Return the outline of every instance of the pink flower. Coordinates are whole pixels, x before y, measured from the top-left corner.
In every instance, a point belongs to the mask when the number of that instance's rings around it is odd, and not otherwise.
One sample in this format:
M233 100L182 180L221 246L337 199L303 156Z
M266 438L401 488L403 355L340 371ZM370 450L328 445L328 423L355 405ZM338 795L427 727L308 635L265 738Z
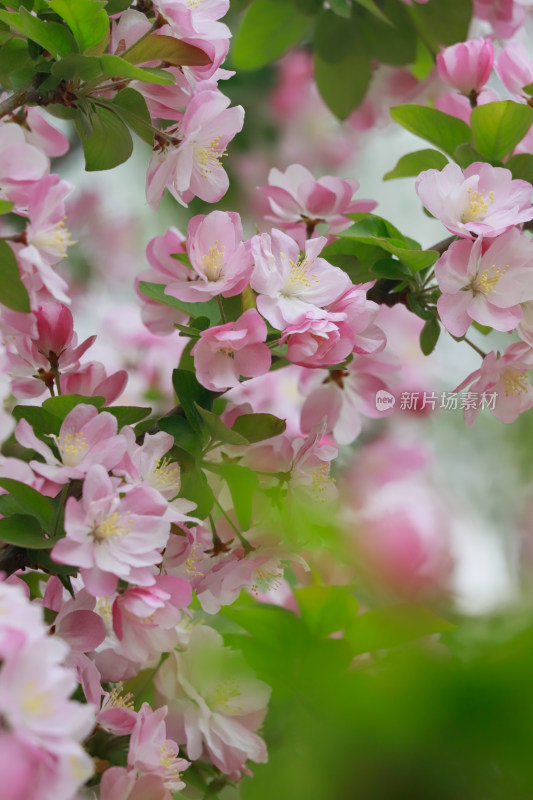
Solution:
M511 41L499 54L496 61L495 68L498 76L507 90L518 100L523 102L527 101L527 97L523 91L523 87L533 83L533 58L531 58L530 53L522 43L517 41Z
M533 272L531 265L533 258L533 243L515 227L505 233L487 243L480 236L475 242L465 239L453 243L435 265L435 273L442 292L437 304L439 314L446 328L455 336L464 336L473 320L501 331L510 331L516 328L522 317L520 303L533 300Z
M207 215L199 215L192 218L189 223L186 243L187 251L193 270L186 269L180 274L179 279L168 284L166 294L188 302L204 301L221 294L226 298L241 293L249 281L253 266L249 243L242 241L243 234L241 220L239 214L232 212L214 211Z
M440 78L464 94L479 93L489 79L492 69L494 57L494 46L489 39L480 38L466 41L448 47L441 53L437 54L437 69Z
M137 717L135 725L131 734L128 755L128 766L141 775L156 775L161 778L166 788L173 792L178 792L186 785L181 779L180 772L184 771L191 764L187 760L177 757L179 749L177 744L166 737L166 728L165 719L167 715L167 706L152 710L148 703L143 703Z
M346 319L346 314L329 312L321 309L311 307L309 311L302 315L297 322L293 323L285 328L280 339L281 344L288 340L287 359L293 363L312 368L318 368L337 364L345 360L352 350L354 343L354 334Z
M327 310L334 313L344 313L348 324L354 335L354 353L368 354L380 351L385 347L387 339L385 334L381 328L374 324L374 320L380 310L380 306L367 298L367 291L374 286L374 282L352 286L330 305Z
M207 756L216 767L226 774L239 777L248 759L260 763L266 762L267 754L264 741L253 732L262 724L270 694L270 687L262 681L257 680L242 658L241 654L224 647L221 635L208 626L198 626L192 630L186 651L172 651L157 673L155 680L157 691L168 704L167 731L178 743L186 743L188 756L192 761Z
M527 372L533 368L533 350L527 343L515 342L506 349L502 355L493 351L484 358L480 369L473 372L456 388L456 393L469 386L469 392L474 393L480 401L466 406L464 410L465 425L471 426L477 417L481 406L489 408L494 417L505 423L513 423L520 414L533 406L533 389L528 380Z
M138 778L136 771L115 766L106 769L102 776L99 795L100 800L172 800L172 795L158 775L144 775Z
M359 183L351 178L345 180L331 176L325 176L315 180L311 172L299 164L291 164L284 173L275 168L270 170L268 186L259 187L260 191L269 198L272 214L266 218L286 228L302 245L305 240L306 224L313 228L319 223L326 223L329 227L328 233L335 234L351 226L351 221L345 215L351 213L372 211L378 203L366 200L354 201L353 196L359 188Z
M126 370L119 370L109 375L101 362L91 361L70 370L61 377L61 383L62 391L67 394L76 394L88 397L104 397L106 406L114 403L123 392L128 381L128 374Z
M497 236L512 227L533 218L533 209L531 205L531 196L533 188L529 182L521 180L513 180L511 172L506 169L492 166L486 163L474 162L463 173L458 165L449 163L440 171L432 169L424 171L417 177L416 190L425 207L445 225L449 231L463 237L472 237L479 234L488 237Z
M25 107L16 113L17 120L22 113L24 117L22 128L26 141L52 158L61 156L66 154L69 149L70 145L68 138L48 122L39 108L29 107Z
M56 174L46 176L32 186L32 190L28 198L27 214L29 218L29 224L26 229L24 236L27 247L20 251L21 256L28 261L33 261L38 269L43 262L49 265L53 265L67 256L67 247L72 244L70 234L64 223L65 217L65 199L72 190L72 185L60 179Z
M309 240L305 243L305 256L301 258L299 246L296 241L281 231L274 229L271 236L265 233L252 238L251 243L255 264L250 284L259 295L256 302L259 311L273 327L282 330L287 326L298 321L302 315L316 307L324 307L338 299L352 284L347 274L318 256L326 243L325 236Z
M106 635L104 623L99 615L94 612L95 600L85 589L81 589L74 598L70 597L57 577L52 575L47 582L45 592L43 596L43 606L57 612L53 625L55 634L68 643L71 649L83 652L88 652L97 648L102 642Z
M152 157L148 168L146 190L147 201L154 210L158 207L166 186L178 202L185 206L195 195L207 202L218 202L226 192L229 184L228 177L220 162L229 141L242 129L244 118L244 109L240 106L228 108L230 100L208 82L202 82L196 88L186 109L182 121L163 132L174 139L175 144L162 143Z
M162 652L169 652L179 643L175 629L181 618L179 610L187 607L192 600L192 587L187 581L179 577L158 575L155 579L155 586L130 588L118 596L113 605L113 628L120 643L118 653L136 664L144 664L149 661L158 660Z
M236 321L213 327L201 332L200 337L192 350L197 377L201 384L212 391L222 391L238 385L240 376L255 377L268 372L271 362L271 352L265 342L267 334L266 325L255 309L249 309Z
M24 207L27 203L35 182L40 180L48 172L49 162L46 156L34 146L27 143L21 128L17 124L1 122L0 127L0 198L15 202L19 207Z
M518 29L523 24L526 14L526 8L514 0L474 0L474 16L480 19L487 21L492 25L494 38L505 39L511 38Z
M88 469L83 488L82 500L78 501L71 497L66 503L64 527L67 535L54 546L51 555L58 562L78 566L88 592L94 596L108 596L115 591L119 578L136 585L149 586L155 583L152 567L161 561L161 551L168 539L170 524L164 517L167 506L159 493L147 486L136 487L123 496L117 491L116 482L109 477L105 468L99 464L94 464Z
M17 426L15 433L17 439L22 446L34 450L43 457L46 463L31 461L30 465L38 475L60 484L85 477L88 470L94 464L102 465L106 470L111 469L119 462L126 449L127 443L125 438L117 434L117 419L108 412L99 412L93 405L79 404L65 417L57 437L53 437L60 455L58 460L50 448L34 435L33 430L26 420L21 419Z
M186 253L185 239L177 228L172 227L161 236L157 236L150 240L146 249L146 255L152 269L142 272L136 280L136 291L141 304L141 311L143 323L151 332L160 336L165 336L175 332L174 323L183 324L187 322L188 316L182 312L163 305L142 295L138 288L138 281L144 281L166 285L170 283L186 281L191 272L188 268L173 256Z
M470 124L471 115L473 110L469 99L464 95L455 92L442 95L435 101L434 107L439 110L463 120L466 124ZM499 101L501 98L494 89L485 87L477 96L476 101L477 106Z

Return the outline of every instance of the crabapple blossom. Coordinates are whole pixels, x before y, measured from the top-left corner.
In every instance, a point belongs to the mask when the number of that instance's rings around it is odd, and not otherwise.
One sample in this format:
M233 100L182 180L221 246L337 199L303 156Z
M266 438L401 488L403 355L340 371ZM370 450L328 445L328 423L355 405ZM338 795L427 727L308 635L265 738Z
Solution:
M260 763L266 762L267 755L264 741L254 731L262 724L270 694L270 686L256 678L239 653L224 646L222 637L214 629L201 625L191 631L186 650L172 652L156 673L155 684L159 695L168 706L167 731L179 744L186 744L188 757L193 761L205 755L221 772L238 778L248 759Z
M346 314L346 320L354 335L354 353L368 354L380 351L385 347L387 339L385 334L381 328L373 323L381 307L367 298L367 291L374 286L375 281L352 286L343 294L327 307L328 312Z
M494 36L499 39L508 39L512 37L524 21L527 9L515 0L474 0L474 16L491 24Z
M220 162L229 141L242 129L244 118L244 109L240 106L228 108L230 100L208 82L202 82L196 88L185 110L183 118L178 124L164 131L156 150L150 161L147 174L146 193L148 203L155 210L158 206L166 186L178 202L186 206L195 195L208 202L217 202L226 192L229 184L228 177Z
M533 406L533 388L528 380L528 371L533 368L533 350L526 342L514 342L502 354L492 351L484 358L481 367L473 372L454 390L458 392L468 387L470 392L477 393L485 401L493 416L502 422L513 423L519 415ZM476 403L472 407L468 406L464 408L465 425L472 426L480 410L480 404ZM490 401L489 395L496 394L494 407Z
M258 188L268 198L272 214L266 217L286 229L302 246L305 241L306 225L313 229L319 223L326 223L329 227L328 233L333 234L340 232L350 226L351 222L345 215L351 213L372 211L376 206L377 202L366 200L354 201L353 197L359 188L359 183L352 179L343 179L331 176L324 176L316 180L310 171L299 164L292 164L283 173L274 167L269 171L269 185Z
M491 74L494 58L494 46L490 39L479 38L461 42L446 48L436 56L439 77L465 95L478 94L487 82Z
M175 331L174 323L182 324L187 322L188 317L182 311L168 307L164 307L159 303L146 297L139 291L138 282L142 280L166 285L175 282L185 282L191 270L172 256L180 254L186 254L185 239L177 228L172 227L161 236L156 236L149 241L146 250L146 255L152 269L147 270L139 275L136 282L136 288L138 297L141 302L141 311L143 322L151 332L160 336L168 335Z
M119 578L139 586L150 586L156 582L152 567L161 560L161 551L168 540L170 525L164 516L168 506L159 493L146 485L135 487L123 496L103 466L94 463L88 470L84 481L82 497L79 501L72 497L68 499L65 509L65 525L66 536L53 547L52 556L58 563L72 564L78 566L88 592L94 596L107 596L115 591Z
M189 223L186 243L187 251L193 271L189 269L182 271L178 279L169 282L165 293L181 300L191 302L204 301L221 294L226 298L241 293L249 281L253 266L249 242L242 242L243 232L239 214L232 212L214 211L207 215L194 216Z
M523 102L527 102L527 97L522 89L533 82L533 59L524 44L518 41L511 41L499 52L495 65L495 69L500 79L507 90L513 95L516 100Z
M59 460L47 445L35 436L32 428L25 419L20 419L15 432L15 436L21 445L34 450L43 457L46 463L31 460L30 465L37 474L51 481L61 484L84 477L91 465L98 464L110 470L119 462L127 447L127 440L122 436L117 434L117 418L107 412L99 412L93 405L78 404L66 416L57 435L53 437L60 455Z
M470 124L471 115L473 110L469 99L464 95L457 93L447 93L439 97L435 102L434 107L438 110L463 120L466 124ZM491 88L485 87L479 93L476 98L476 106L486 105L484 104L500 101L500 96Z
M136 771L116 766L112 766L103 773L100 786L99 800L172 800L172 795L158 775L144 775L138 778Z
M533 300L533 243L515 227L498 237L486 241L480 236L475 242L465 239L452 243L435 266L435 274L442 293L437 302L439 315L446 328L455 336L464 336L473 320L501 331L510 331L516 328L522 317L521 303Z
M28 143L20 126L12 123L0 122L0 198L13 202L23 208L27 205L28 197L36 181L41 179L47 174L49 167L49 162L46 156L36 147Z
M265 233L252 238L251 243L255 264L250 285L259 295L256 302L259 311L273 327L282 330L288 325L298 322L302 315L314 307L324 307L338 299L352 284L346 273L318 256L328 240L323 236L306 241L305 255L301 258L299 246L296 241L283 232L275 229L271 235Z
M126 370L119 370L109 375L101 362L92 361L81 365L63 374L60 380L62 389L66 394L76 394L84 396L103 397L105 401L104 405L110 405L123 393L128 381L128 374Z
M352 351L354 343L354 335L344 313L335 313L316 308L310 308L298 320L285 328L280 339L280 343L288 342L287 359L296 364L313 368L328 366L342 362Z
M130 739L128 754L128 767L137 771L138 775L156 775L161 778L166 788L174 792L180 791L186 785L179 774L191 764L186 760L178 757L178 745L166 737L166 728L165 719L167 715L167 707L165 706L152 710L148 703L143 703L139 711Z
M474 162L463 172L457 164L448 164L440 171L432 169L421 172L416 181L416 190L426 209L441 221L449 231L463 237L478 235L493 237L503 233L513 226L533 218L533 208L531 204L532 185L527 181L513 180L510 170L499 167L494 167L487 163Z
M256 377L267 372L271 363L271 353L265 342L267 334L266 324L255 309L249 309L236 321L213 327L201 332L200 337L191 351L194 361L197 378L201 384L212 391L221 391L238 385L240 376Z
M30 107L26 107L19 110L13 119L21 125L26 141L40 150L50 158L63 156L69 149L70 144L68 138L60 131L48 122L39 108Z

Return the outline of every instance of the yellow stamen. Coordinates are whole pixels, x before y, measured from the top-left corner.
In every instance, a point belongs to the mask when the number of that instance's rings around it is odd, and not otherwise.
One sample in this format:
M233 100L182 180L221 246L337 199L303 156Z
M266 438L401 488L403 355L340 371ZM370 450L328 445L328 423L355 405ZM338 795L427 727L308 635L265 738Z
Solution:
M201 147L197 149L197 156L200 166L200 171L203 177L207 177L215 170L217 171L223 169L220 163L220 159L228 153L222 148L219 143L221 137L219 136L213 139L207 147Z
M181 484L180 472L180 468L179 464L175 462L171 462L169 458L164 458L160 460L158 465L150 477L149 481L150 485L160 491L167 491L172 490L175 496L179 493Z
M464 223L470 222L483 216L489 211L489 205L494 202L494 193L492 190L489 194L489 202L487 203L483 194L469 187L468 192L469 201L461 217L461 221Z
M217 281L219 278L223 267L225 246L218 247L218 240L216 240L215 245L210 248L207 254L203 255L202 259L204 267L205 274L209 281Z
M122 523L122 515L117 512L113 512L106 516L102 521L98 523L92 534L96 541L102 541L120 536L126 535L130 532L132 520L128 520L124 523Z
M493 265L477 275L472 282L471 287L474 291L481 292L488 296L489 293L495 293L497 284L502 276L506 273L509 268L509 264L502 268Z
M54 438L60 453L63 464L67 466L74 466L78 464L88 446L86 439L85 434L81 432L72 433L72 431L61 435L58 440L54 435Z
M198 547L197 543L194 543L191 550L191 554L185 561L185 570L186 574L192 577L197 576L202 576L205 574L196 568L196 564L200 562L201 558L196 555Z
M132 710L134 709L133 694L129 692L125 694L122 694L123 687L123 683L121 682L111 689L108 697L104 702L102 706L102 710L107 710L113 708L124 708Z
M251 590L254 594L258 594L259 591L266 592L277 589L282 585L283 573L279 565L274 569L270 570L262 567L257 568L254 573L254 583L250 586Z
M222 706L226 711L230 711L236 713L242 710L240 706L230 705L229 701L236 697L240 696L241 692L237 682L233 680L226 680L218 684L214 690L205 697L206 703L212 708L215 706Z
M520 373L508 367L503 373L501 377L501 381L505 390L505 395L508 396L516 394L523 394L527 392L530 385L527 379L527 373Z
M335 485L335 480L330 475L330 463L323 463L311 470L312 484L312 492L316 499L321 502L326 502L324 495L328 487Z
M49 694L46 690L38 691L39 683L37 680L31 680L26 685L24 695L21 702L22 712L40 717L44 717L52 713L52 707Z
M70 245L75 244L68 229L65 224L65 219L50 227L39 231L28 241L36 247L36 248L47 251L53 254L58 258L65 258L67 254L67 249Z
M309 272L311 265L306 256L295 262L289 259L290 269L288 280L288 284L284 288L284 294L292 294L304 287L311 288L313 284L320 283L316 274L310 274Z

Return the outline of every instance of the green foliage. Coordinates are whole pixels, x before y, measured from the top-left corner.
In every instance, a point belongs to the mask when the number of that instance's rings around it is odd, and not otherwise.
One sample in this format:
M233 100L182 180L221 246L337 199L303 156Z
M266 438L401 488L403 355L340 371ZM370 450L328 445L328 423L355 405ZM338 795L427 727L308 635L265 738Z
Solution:
M431 45L434 53L438 53L442 46L448 46L458 42L464 42L468 37L468 30L472 16L473 6L472 0L446 0L446 4L439 0L431 0L426 4L415 3L409 9L409 13L421 38L427 43Z
M232 57L235 68L241 70L258 69L281 56L292 46L300 42L309 31L312 21L311 17L301 12L291 0L281 3L277 0L256 0L245 13L235 39Z
M72 2L68 0L48 0L48 5L65 21L72 32L81 52L91 55L98 55L105 51L109 38L109 18L104 8L105 0L76 0Z
M16 420L26 419L33 429L36 435L50 444L49 434L57 435L64 419L75 406L81 403L93 405L100 408L106 400L102 397L87 397L76 395L63 395L49 398L43 402L41 407L35 406L14 406L13 415Z
M437 317L434 316L427 320L420 334L420 346L423 353L426 356L431 354L435 348L441 332L441 327Z
M112 406L104 408L104 410L113 415L117 420L119 429L126 425L132 425L144 419L151 413L152 409L147 407L125 406Z
M368 13L361 13L358 9L355 11L356 17L366 49L370 56L385 64L400 66L415 62L417 52L417 36L416 31L410 19L408 11L404 5L393 0L385 0L382 6L386 19L380 20Z
M470 142L471 136L469 127L461 120L438 110L417 105L409 105L395 106L391 110L391 117L412 133L428 141L452 157L457 147L464 143Z
M24 313L29 313L30 309L29 295L20 277L20 272L16 258L12 250L5 240L0 239L0 303L13 310Z
M346 637L352 646L354 654L359 654L397 646L433 634L453 630L453 625L447 621L437 616L427 608L408 603L403 603L397 605L380 607L369 611L357 617L346 632Z
M73 48L74 42L68 30L60 23L42 20L28 12L25 8L21 7L18 13L4 11L0 11L0 20L4 22L19 33L38 44L56 58L67 55Z
M312 635L319 638L341 631L352 626L357 616L358 605L349 588L344 586L314 586L301 587L294 591L300 611L302 620Z
M253 470L236 464L227 463L219 466L217 470L227 483L231 496L236 516L242 531L247 531L251 526L252 520L253 500L253 496L258 484L258 476Z
M19 481L7 478L0 478L0 487L10 493L6 495L0 495L0 501L8 497L11 504L11 509L9 513L23 514L32 516L36 518L44 529L49 530L51 524L54 516L54 508L49 499L45 497L39 492L31 487ZM5 505L0 512L5 515L7 513Z
M3 215L9 213L13 210L15 204L13 202L5 200L0 200L0 215Z
M148 144L153 146L154 131L150 114L144 97L138 92L131 88L124 88L115 95L112 102L115 113L121 118L136 135Z
M175 83L174 77L168 72L162 70L145 68L141 68L115 55L105 54L100 57L103 74L112 77L120 77L163 85L167 85Z
M172 381L175 392L186 417L194 430L201 431L204 426L204 422L196 407L199 406L210 411L212 408L213 402L216 395L205 388L199 383L193 373L184 369L175 369L172 374Z
M204 316L208 318L211 326L219 323L220 319L220 311L216 300L212 299L206 302L198 303L187 303L179 300L165 293L165 285L140 281L138 285L139 291L146 297L168 306L176 309L194 318Z
M54 539L45 538L38 520L33 516L25 514L14 514L14 515L0 519L0 541L9 544L28 549L51 549L55 543Z
M249 443L246 438L234 430L227 427L217 414L207 410L195 403L196 410L200 416L211 436L213 441L236 445L246 445Z
M365 49L362 34L355 20L347 21L330 11L323 11L317 19L313 43L314 47L314 59L315 79L322 98L331 111L341 119L346 119L349 115L362 101L367 91L371 75L370 61Z
M533 109L527 105L505 100L482 105L473 109L471 117L471 124L474 146L485 159L491 161L499 161L511 153L514 148L524 137L533 123Z
M400 158L394 169L388 172L384 175L383 180L389 180L399 178L416 176L422 171L429 169L433 169L442 170L449 161L441 152L431 149L426 149L406 154Z
M140 40L122 54L124 60L132 64L137 64L155 60L178 66L186 65L193 66L204 66L210 63L208 55L201 49L170 36L160 35L150 35Z
M529 181L531 184L533 181L533 155L525 153L521 153L510 157L505 163L505 167L510 170L514 179L520 179Z
M75 124L83 147L85 158L85 167L87 171L95 171L111 169L128 160L133 150L133 142L129 130L119 116L108 108L97 106L91 110L89 117L89 129L87 129L82 120L78 118Z
M244 414L237 417L231 429L246 439L249 443L253 443L265 440L281 434L286 430L286 422L273 415L265 413L256 413L254 414Z

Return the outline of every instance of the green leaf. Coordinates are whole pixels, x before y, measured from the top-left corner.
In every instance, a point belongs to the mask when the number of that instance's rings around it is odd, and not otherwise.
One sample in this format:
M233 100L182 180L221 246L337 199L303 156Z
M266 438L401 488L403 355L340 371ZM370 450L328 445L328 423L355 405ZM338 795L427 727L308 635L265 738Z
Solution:
M198 382L194 374L190 371L178 368L173 371L172 376L172 381L175 392L186 416L193 428L199 431L205 426L202 418L197 410L197 405L208 410L212 409L213 402L216 395L205 388Z
M90 116L90 121L92 125L92 131L88 134L80 120L76 120L76 127L82 143L85 157L85 167L87 171L94 171L111 169L128 160L133 150L133 142L129 131L118 115L107 108L97 107Z
M122 58L129 63L136 64L152 61L162 61L175 66L205 66L211 63L209 56L201 49L170 36L153 34L137 42L122 54Z
M0 215L3 215L9 213L13 210L15 204L13 202L5 200L0 200Z
M37 406L15 406L12 413L16 420L25 419L33 429L36 436L44 440L49 444L49 439L45 438L51 434L58 435L61 424L61 420L58 417L42 408Z
M237 432L227 427L220 418L220 417L212 412L205 409L195 403L196 410L202 419L213 440L216 441L236 445L249 445L249 441Z
M489 334L493 331L493 327L487 326L481 325L481 324L474 320L472 323L473 327L480 332L485 336Z
M463 143L456 148L453 155L454 159L461 168L464 169L474 162L484 161L483 156L469 143Z
M154 129L150 114L144 97L137 91L131 88L123 88L113 99L112 104L116 108L116 112L121 118L136 135L152 147L154 136Z
M259 479L255 472L248 468L235 464L221 464L218 470L228 485L237 519L242 530L246 531L250 528L252 520L253 500L254 492L258 485Z
M72 37L64 26L56 22L46 22L31 14L22 6L19 13L0 11L0 19L12 28L38 44L50 53L54 58L58 58L71 52L73 45Z
M75 53L71 53L53 64L51 68L51 73L56 77L61 79L70 80L78 79L85 80L90 80L100 75L101 71L100 61L97 57L91 56L85 56Z
M38 520L32 516L20 514L0 519L0 540L6 543L28 549L51 549L54 545L56 540L45 538Z
M432 265L439 257L438 251L415 249L411 248L408 241L392 225L382 218L369 214L349 215L353 218L358 216L362 218L352 226L338 235L342 242L347 239L363 244L376 246L396 256L414 272ZM343 248L337 241L336 246L337 253ZM377 231L383 235L374 235L372 231Z
M302 13L288 0L281 4L275 0L256 0L246 11L234 41L233 54L233 62L236 70L248 70L257 69L280 57L292 46L300 42L308 33L313 18Z
M109 29L110 21L104 7L104 0L53 0L48 0L48 4L67 24L72 32L81 52L93 55L98 55L105 50L109 37Z
M471 111L471 124L474 146L485 158L492 161L501 160L510 153L524 137L533 123L533 109L525 104L521 104L508 100L479 105Z
M175 77L170 73L159 70L138 67L122 58L115 55L105 54L100 57L100 61L102 68L104 74L111 77L119 77L138 80L151 83L165 85L175 84Z
M355 0L353 1L362 7L369 12L376 18L381 21L389 25L390 25L390 20L376 4L375 0ZM333 11L333 6L331 6Z
M14 253L5 240L0 239L0 303L9 308L17 312L30 313L30 303L28 293L21 279L18 264Z
M338 15L344 18L350 18L352 9L352 6L350 0L330 0L330 7L333 12Z
M470 143L470 128L461 120L438 110L416 105L403 105L391 108L391 117L402 126L414 134L436 146L452 157L456 148L463 143Z
M109 16L119 13L129 8L131 4L131 0L107 0L106 11Z
M63 395L47 398L42 404L42 409L57 418L62 422L72 409L81 404L92 405L99 409L104 405L105 397L89 397L73 394L68 395Z
M255 414L244 414L237 417L231 429L244 437L248 442L253 443L274 437L284 432L286 428L286 421L268 413L259 413Z
M37 518L43 527L47 528L51 524L54 517L54 507L48 498L42 495L30 486L16 480L7 478L0 478L0 486L8 492L10 497L16 506L16 513L29 514Z
M406 603L372 610L357 617L349 629L345 633L345 637L353 647L355 655L396 646L425 636L450 630L454 627L451 623L435 615L432 611L413 604Z
M196 303L187 303L179 300L169 295L165 294L165 285L140 281L138 285L138 289L144 296L163 304L179 310L193 318L203 316L208 317L211 326L220 322L220 311L216 300L212 299L206 302Z
M526 180L533 184L533 155L526 153L522 153L510 157L505 163L505 167L510 170L514 179L519 179Z
M319 637L327 636L332 633L343 630L353 623L357 615L358 604L347 587L339 586L308 586L295 590L295 594L300 610L302 620L313 635Z
M151 413L152 409L147 407L125 406L111 406L104 409L117 419L119 431L125 425L130 426L146 418Z
M339 119L344 120L362 101L369 86L371 75L371 65L359 28L354 20L346 21L330 11L324 11L318 18L314 38L314 67L316 83L324 102ZM346 76L346 79L339 79L339 76Z
M173 414L159 419L159 428L173 436L177 447L196 457L199 456L203 441L198 434L184 417L177 414Z
M200 519L204 519L208 516L212 509L214 504L214 497L213 492L207 481L205 474L198 466L194 465L188 465L183 467L181 473L181 488L180 495L195 503L197 507L192 513Z
M368 55L382 63L389 64L395 66L400 66L414 62L416 58L417 48L417 35L405 6L395 0L387 0L381 6L385 17L384 21L376 18L368 13L358 13L360 29Z
M432 149L426 149L406 154L400 158L393 170L389 171L383 176L383 180L389 180L399 178L416 176L422 171L429 169L433 169L442 170L449 160L440 152Z
M441 50L440 45L450 45L460 42L464 42L468 37L468 31L473 12L472 5L472 0L448 0L444 3L440 0L431 0L426 4L416 3L407 10L414 21L422 39L431 46L435 54Z
M410 280L412 276L406 269L402 263L392 258L386 258L375 263L372 268L373 273L381 278L385 278L395 280Z
M34 64L29 52L28 43L25 39L13 38L4 43L0 49L0 84L5 88L15 91L20 87L18 76L28 69L35 73Z
M427 356L431 354L435 348L440 335L441 329L440 324L437 318L433 317L427 320L420 334L420 346L423 354Z

